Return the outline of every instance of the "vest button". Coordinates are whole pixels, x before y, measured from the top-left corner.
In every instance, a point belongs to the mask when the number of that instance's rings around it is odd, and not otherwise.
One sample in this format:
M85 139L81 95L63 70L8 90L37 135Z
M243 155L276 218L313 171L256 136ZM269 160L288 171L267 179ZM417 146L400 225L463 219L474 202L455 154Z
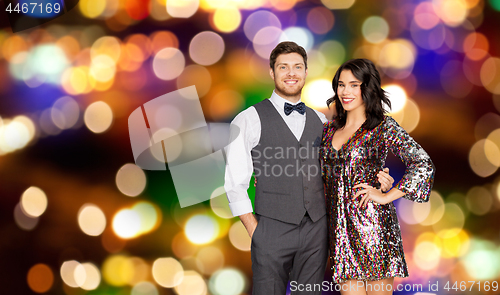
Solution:
M305 201L305 204L309 204L309 201Z
M308 187L306 186L305 185L304 190L308 190Z

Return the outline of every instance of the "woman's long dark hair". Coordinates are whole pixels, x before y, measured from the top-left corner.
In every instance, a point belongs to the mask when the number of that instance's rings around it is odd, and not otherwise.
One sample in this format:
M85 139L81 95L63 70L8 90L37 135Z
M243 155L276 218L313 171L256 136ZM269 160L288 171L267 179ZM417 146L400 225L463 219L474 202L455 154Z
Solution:
M387 93L381 87L381 82L380 75L373 62L367 59L352 59L341 65L333 78L332 85L335 95L326 102L328 107L333 102L335 102L336 114L334 117L334 126L337 130L342 128L346 125L347 114L340 101L338 94L338 84L341 72L345 70L350 70L357 79L362 82L361 87L362 98L365 105L366 122L361 126L365 129L371 130L380 124L384 119L384 115L386 112L383 107L383 102L391 109L391 103L387 96Z

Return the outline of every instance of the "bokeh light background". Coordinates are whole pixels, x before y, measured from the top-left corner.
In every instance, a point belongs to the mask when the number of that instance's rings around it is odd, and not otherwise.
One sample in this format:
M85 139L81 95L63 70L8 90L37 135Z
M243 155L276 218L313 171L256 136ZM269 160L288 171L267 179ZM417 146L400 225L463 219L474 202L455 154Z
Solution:
M2 10L0 43L0 294L79 294L154 295L251 294L250 241L240 221L231 217L222 187L211 193L211 201L181 209L168 171L154 172L141 170L133 162L127 123L128 114L145 102L177 89L195 84L208 122L228 122L240 111L270 95L274 85L268 74L268 57L272 48L282 40L294 40L306 48L309 55L309 73L302 100L331 116L324 103L332 94L331 79L339 65L350 58L364 57L373 60L379 68L393 104L392 116L429 152L437 168L434 190L429 203L419 204L396 200L410 277L396 283L422 283L426 292L428 283L440 282L439 294L462 292L442 289L446 282L495 281L500 277L500 224L498 220L500 205L500 49L500 0L369 1L365 0L80 0L78 7L66 15L39 28L12 34ZM387 163L397 181L404 172L404 167L393 156ZM171 122L181 121L183 114L169 109ZM471 294L489 293L475 286Z

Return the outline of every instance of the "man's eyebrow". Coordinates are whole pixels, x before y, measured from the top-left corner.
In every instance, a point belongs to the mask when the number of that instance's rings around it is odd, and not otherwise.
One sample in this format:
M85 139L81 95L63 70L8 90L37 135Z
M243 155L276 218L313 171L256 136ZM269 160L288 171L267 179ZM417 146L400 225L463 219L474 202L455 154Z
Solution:
M288 65L288 63L280 62L282 63L278 63L277 65ZM304 65L304 63L300 62L302 63L295 63L295 65Z

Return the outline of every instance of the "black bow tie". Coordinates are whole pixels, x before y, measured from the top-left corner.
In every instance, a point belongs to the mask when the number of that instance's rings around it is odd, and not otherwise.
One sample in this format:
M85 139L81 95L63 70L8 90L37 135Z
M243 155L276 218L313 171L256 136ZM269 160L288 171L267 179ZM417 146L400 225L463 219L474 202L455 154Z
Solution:
M306 110L305 104L302 102L299 103L295 105L285 102L284 109L284 111L287 116L291 114L294 110L303 115L305 112L305 108Z

